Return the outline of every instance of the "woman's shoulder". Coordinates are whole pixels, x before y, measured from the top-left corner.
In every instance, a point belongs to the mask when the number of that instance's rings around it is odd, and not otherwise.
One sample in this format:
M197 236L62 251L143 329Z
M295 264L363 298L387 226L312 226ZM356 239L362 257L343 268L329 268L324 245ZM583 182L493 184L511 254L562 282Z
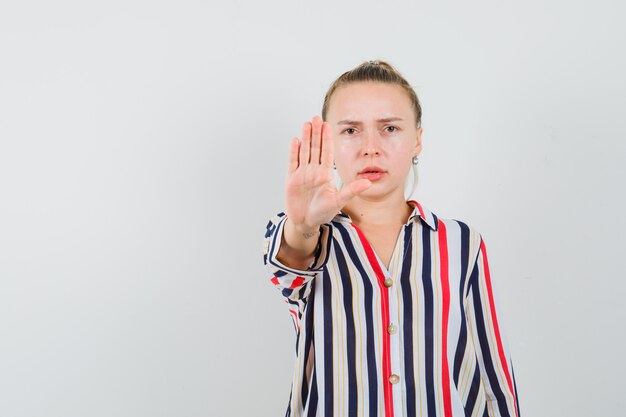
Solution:
M414 211L412 217L418 216L435 231L438 231L440 227L446 228L453 227L462 229L472 234L480 234L478 230L471 224L465 220L453 217L445 217L441 215L438 210L436 211L432 210L423 203L416 200L409 200L409 203L414 207Z
M415 215L420 217L422 221L432 229L432 232L442 237L444 236L449 243L456 242L460 242L460 245L455 244L455 246L464 247L470 246L470 251L477 251L480 245L482 235L478 229L470 222L464 219L455 217L441 216L439 211L433 211L422 203L412 200L416 203Z

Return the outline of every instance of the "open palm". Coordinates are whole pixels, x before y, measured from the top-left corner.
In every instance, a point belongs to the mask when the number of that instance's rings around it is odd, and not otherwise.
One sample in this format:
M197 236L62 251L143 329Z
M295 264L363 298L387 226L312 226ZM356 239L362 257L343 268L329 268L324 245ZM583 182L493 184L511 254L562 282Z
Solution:
M292 139L289 157L289 166L285 186L285 209L287 215L295 225L303 230L316 230L320 225L331 221L352 197L370 187L371 183L368 179L359 179L343 186L341 190L337 190L334 180L333 171L333 148L330 125L322 120L319 116L315 116L311 122L305 122L302 131L302 140Z

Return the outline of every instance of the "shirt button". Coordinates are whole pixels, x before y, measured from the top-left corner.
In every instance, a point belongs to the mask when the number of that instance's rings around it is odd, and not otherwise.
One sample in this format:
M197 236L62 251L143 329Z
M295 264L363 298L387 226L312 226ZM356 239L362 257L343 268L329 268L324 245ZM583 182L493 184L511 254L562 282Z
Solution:
M393 384L397 384L398 383L400 379L398 375L394 374L392 374L389 378L389 382Z
M393 280L391 278L387 278L386 280L385 278L384 285L386 287L391 287L393 284Z
M392 324L387 327L387 332L390 334L395 334L397 331L397 326L396 326Z

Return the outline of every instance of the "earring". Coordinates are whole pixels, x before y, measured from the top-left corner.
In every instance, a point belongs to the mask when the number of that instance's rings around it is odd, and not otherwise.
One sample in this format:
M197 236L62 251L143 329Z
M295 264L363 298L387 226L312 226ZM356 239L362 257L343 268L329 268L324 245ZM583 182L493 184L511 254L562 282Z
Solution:
M417 155L415 156L413 156L412 161L413 164L416 165L418 164L418 159Z
M336 170L336 166L334 162L333 165L333 169Z

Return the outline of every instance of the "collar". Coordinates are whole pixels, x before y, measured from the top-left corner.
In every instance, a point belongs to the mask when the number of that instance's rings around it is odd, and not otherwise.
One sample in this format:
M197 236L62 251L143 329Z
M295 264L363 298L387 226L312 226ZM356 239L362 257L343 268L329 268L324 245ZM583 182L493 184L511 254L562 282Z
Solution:
M416 200L407 200L407 204L408 203L414 208L406 224L407 225L411 223L414 219L421 218L421 220L429 226L432 230L436 231L438 227L438 221L437 216L433 213L427 208ZM340 221L351 221L351 218L347 214L341 211L335 216L335 220Z

